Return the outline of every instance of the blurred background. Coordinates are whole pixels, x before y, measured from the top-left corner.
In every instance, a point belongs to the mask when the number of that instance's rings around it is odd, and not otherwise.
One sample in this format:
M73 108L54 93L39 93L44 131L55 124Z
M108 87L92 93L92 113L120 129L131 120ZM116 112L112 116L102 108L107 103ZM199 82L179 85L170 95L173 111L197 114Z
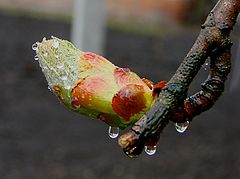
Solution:
M195 118L186 132L182 134L176 132L174 124L170 123L164 131L155 155L150 157L144 153L136 159L130 159L123 153L115 140L109 138L106 125L98 121L94 121L66 109L48 89L46 81L37 62L33 60L34 54L31 47L34 42L39 41L44 37L48 38L52 35L65 39L71 40L82 49L102 54L120 67L128 67L141 76L156 81L169 80L188 51L198 35L200 27L209 11L217 1L201 0L89 0L0 0L0 102L0 179L109 179L148 179L152 178L167 179L202 179L240 178L240 145L239 141L240 133L239 86L237 81L234 88L230 90L232 75L231 73L224 94L212 109ZM236 26L232 38L234 43L232 52L233 56L233 64L236 74L240 70L236 67L237 61L237 51L240 28ZM190 95L199 89L199 85L207 76L206 65L200 72L192 84L190 91Z

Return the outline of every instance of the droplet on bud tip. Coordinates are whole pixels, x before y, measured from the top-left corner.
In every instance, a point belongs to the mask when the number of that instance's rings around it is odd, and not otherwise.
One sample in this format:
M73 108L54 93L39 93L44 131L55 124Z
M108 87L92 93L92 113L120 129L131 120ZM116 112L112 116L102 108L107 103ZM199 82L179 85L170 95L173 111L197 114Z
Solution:
M34 57L34 60L38 61L39 59L39 58L36 54Z
M36 51L38 49L38 45L37 42L32 45L32 50Z
M110 138L114 139L118 137L119 133L119 129L120 128L116 127L109 126L108 133Z

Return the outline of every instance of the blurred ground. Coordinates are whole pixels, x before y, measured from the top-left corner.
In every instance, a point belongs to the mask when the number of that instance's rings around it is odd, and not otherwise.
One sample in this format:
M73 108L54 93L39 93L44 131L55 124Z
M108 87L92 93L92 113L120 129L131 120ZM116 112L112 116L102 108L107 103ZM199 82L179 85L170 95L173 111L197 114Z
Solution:
M200 20L204 20L206 16L211 9L215 4L218 0L197 0L199 1L193 0L134 0L98 0L102 3L105 3L106 13L106 18L111 21L120 23L124 23L126 22L151 25L163 24L167 25L171 25L185 23L195 23ZM6 13L25 14L37 17L40 14L46 18L61 19L69 20L72 15L73 8L75 0L43 0L39 1L33 0L0 0L0 11L5 11ZM94 9L91 4L88 10L94 13ZM94 4L94 0L90 1Z
M107 126L97 121L92 121L82 116L69 111L62 106L53 95L48 91L46 82L37 63L33 59L34 54L31 48L32 43L45 37L53 35L69 40L70 25L58 22L0 15L1 26L0 31L0 87L1 91L0 102L0 179L7 179L114 179L157 179L194 179L204 179L208 178L215 179L231 179L240 178L240 145L239 140L240 112L238 103L240 99L239 90L233 93L228 92L228 86L224 95L211 110L196 118L187 131L183 134L177 133L172 124L168 125L163 134L156 155L150 157L144 154L136 159L130 159L125 156L118 146L115 140L110 139L107 134ZM129 67L142 76L156 81L161 80L168 80L172 75L197 36L197 32L189 27L185 29L179 30L177 34L167 33L160 38L124 33L117 31L107 30L106 55L113 63L122 67ZM193 83L192 91L196 90L197 86L206 75L203 71Z

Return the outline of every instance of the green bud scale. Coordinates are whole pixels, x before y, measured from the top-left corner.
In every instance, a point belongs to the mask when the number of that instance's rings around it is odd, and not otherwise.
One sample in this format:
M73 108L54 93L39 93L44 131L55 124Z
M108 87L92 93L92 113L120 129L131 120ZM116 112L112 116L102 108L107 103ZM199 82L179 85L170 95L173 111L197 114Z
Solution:
M121 68L116 66L100 55L88 52L83 52L76 48L73 44L68 41L53 37L49 40L43 39L42 42L38 42L34 44L33 48L36 52L36 59L38 60L50 88L67 108L89 117L103 121L113 127L118 127L122 129L134 123L147 111L148 111L154 102L157 96L155 92L156 88L160 89L159 85L155 86L151 81L141 78L127 68Z

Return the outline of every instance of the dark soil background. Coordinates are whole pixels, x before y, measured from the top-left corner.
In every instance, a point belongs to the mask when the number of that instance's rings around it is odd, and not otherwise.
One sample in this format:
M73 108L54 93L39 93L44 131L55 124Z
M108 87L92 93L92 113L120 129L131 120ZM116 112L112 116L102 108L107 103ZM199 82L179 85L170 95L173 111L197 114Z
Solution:
M64 39L69 39L70 25L64 23L20 17L13 17L0 15L0 117L0 179L7 179L116 179L163 179L196 179L204 179L208 178L215 179L235 179L240 178L240 144L239 140L240 134L240 109L239 105L240 97L239 89L230 93L228 85L224 94L212 109L196 118L187 131L183 134L177 133L171 122L163 133L156 155L148 156L144 153L137 159L128 159L121 150L116 141L109 138L107 132L107 126L99 121L93 121L83 116L74 113L68 110L60 104L53 94L48 91L46 82L37 62L33 60L34 53L31 49L31 45L36 41L41 40L44 36L48 37L54 35ZM181 29L177 34L169 33L160 38L130 34L107 30L106 55L114 64L123 67L128 67L142 76L154 80L167 80L171 77L197 36L198 32L188 28L188 30ZM198 85L207 76L203 69L194 82L191 91L198 89Z

